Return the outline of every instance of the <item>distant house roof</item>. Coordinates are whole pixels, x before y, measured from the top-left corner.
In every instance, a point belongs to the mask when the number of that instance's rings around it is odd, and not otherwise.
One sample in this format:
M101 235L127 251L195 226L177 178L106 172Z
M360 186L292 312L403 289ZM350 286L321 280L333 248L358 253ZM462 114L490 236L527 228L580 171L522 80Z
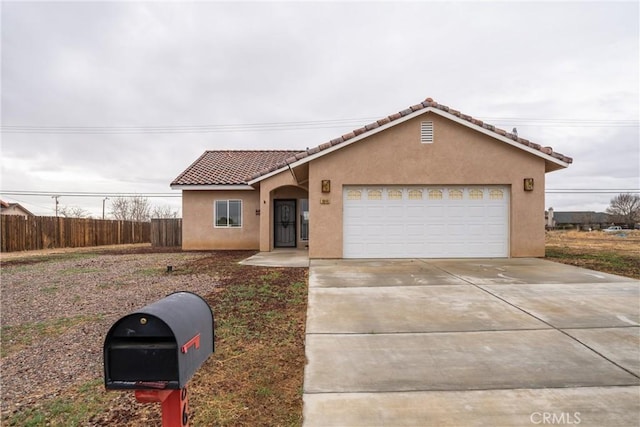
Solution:
M605 213L589 211L577 211L559 212L553 211L553 219L556 224L602 224L611 222L611 219L609 215Z
M250 150L226 150L222 151L206 151L171 183L171 186L224 185L246 185L249 179L259 171L281 163L289 157L297 155L301 151Z
M276 173L293 164L300 164L348 145L363 138L427 112L431 112L450 119L545 159L548 171L564 167L573 162L572 158L556 152L550 147L544 147L501 129L427 98L425 101L388 116L313 148L302 151L207 151L171 183L172 187L204 185L229 185L252 184Z
M34 216L34 214L24 207L18 203L9 203L0 199L0 211L4 214L14 214L28 216Z

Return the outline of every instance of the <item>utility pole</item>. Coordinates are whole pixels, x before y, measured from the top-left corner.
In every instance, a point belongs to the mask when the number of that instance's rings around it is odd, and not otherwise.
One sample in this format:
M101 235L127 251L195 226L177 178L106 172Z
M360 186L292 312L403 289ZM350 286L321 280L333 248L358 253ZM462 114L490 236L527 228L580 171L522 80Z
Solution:
M104 221L105 217L105 204L106 200L109 200L108 196L107 198L106 196L103 200L102 218Z
M58 198L61 196L57 195L53 195L55 196L51 196L54 200L55 198L55 216L58 217L58 207L59 203Z

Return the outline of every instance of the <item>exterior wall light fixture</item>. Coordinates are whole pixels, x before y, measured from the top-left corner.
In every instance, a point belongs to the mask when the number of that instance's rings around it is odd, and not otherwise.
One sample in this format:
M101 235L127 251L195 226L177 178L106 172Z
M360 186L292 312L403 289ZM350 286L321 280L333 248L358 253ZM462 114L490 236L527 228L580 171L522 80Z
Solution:
M532 178L525 178L524 181L524 191L533 191L534 189L534 179Z

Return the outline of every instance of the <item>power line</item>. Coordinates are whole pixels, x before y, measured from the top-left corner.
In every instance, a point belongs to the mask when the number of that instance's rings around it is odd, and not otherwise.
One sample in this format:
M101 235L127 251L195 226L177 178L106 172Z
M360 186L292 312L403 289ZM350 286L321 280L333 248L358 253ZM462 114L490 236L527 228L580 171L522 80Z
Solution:
M50 211L54 211L54 209L49 206L46 206L33 203L32 202L19 199L12 197L8 198L20 204L28 204L39 208L42 209Z
M162 192L137 193L133 192L85 192L81 191L77 192L53 191L14 190L13 190L0 190L0 194L16 196L54 197L52 196L69 197L136 197L159 198L175 198L182 197L181 192L172 192L168 193ZM640 194L640 189L628 188L593 189L581 188L576 189L568 188L556 188L554 189L546 189L544 193L551 194L616 194L623 193Z
M42 191L20 190L8 190L6 191L0 190L0 194L11 195L45 197L59 196L70 197L139 197L156 198L177 197L181 197L181 194L176 192L170 193L142 193L120 192L76 192Z
M586 124L609 125L624 125L626 126L631 125L638 126L640 122L638 119L568 119L546 118L536 118L514 117L479 117L480 119L485 120L508 122L527 122L557 124Z
M276 122L233 124L176 125L146 126L58 126L36 125L4 125L0 128L3 133L30 133L71 134L118 134L141 133L213 133L236 132L269 131L300 130L334 128L348 126L358 126L376 118L353 118L349 119L341 119L310 121Z
M546 189L544 193L551 194L609 194L628 193L633 194L640 193L640 189Z
M305 130L340 128L348 126L358 126L379 119L372 117L365 117L361 118L333 119L309 121L271 122L224 124L168 125L134 126L67 126L45 125L0 125L0 132L5 133L63 134L170 134L193 133L221 133ZM527 118L507 117L479 117L484 121L506 126L537 127L604 127L611 128L640 127L640 120L566 119Z

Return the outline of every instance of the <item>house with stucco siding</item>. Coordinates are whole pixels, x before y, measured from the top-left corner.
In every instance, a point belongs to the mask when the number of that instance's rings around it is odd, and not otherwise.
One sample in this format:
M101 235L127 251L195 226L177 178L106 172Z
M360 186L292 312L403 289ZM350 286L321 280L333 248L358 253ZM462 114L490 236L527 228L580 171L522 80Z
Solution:
M427 98L422 102L313 148L302 151L238 150L206 151L171 183L171 188L182 191L183 223L183 250L240 249L271 251L280 248L308 248L310 258L468 258L544 256L544 210L545 174L568 167L572 162L571 158L496 127Z
M26 219L35 215L18 203L11 203L0 200L0 215L15 215L24 217Z

